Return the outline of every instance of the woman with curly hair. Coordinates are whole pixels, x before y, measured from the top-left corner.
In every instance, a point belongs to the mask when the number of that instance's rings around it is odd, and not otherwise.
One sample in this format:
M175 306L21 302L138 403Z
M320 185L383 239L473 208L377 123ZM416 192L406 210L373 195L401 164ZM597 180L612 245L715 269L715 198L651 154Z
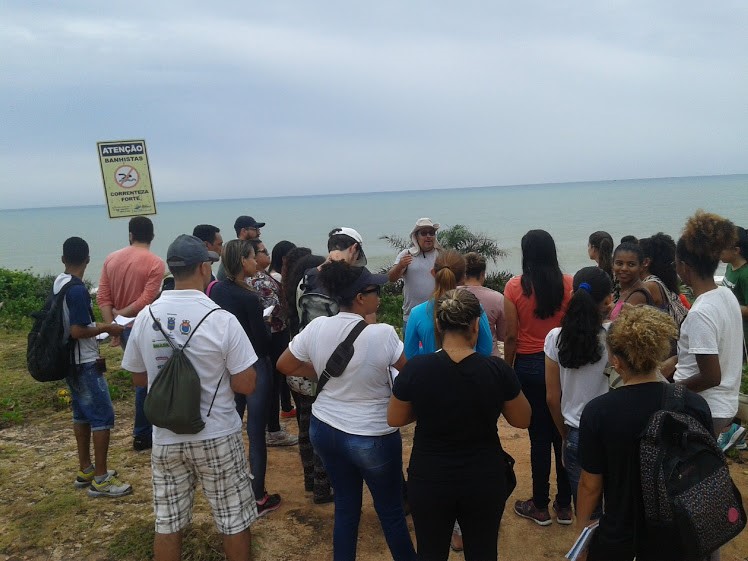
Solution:
M362 501L363 483L367 484L392 557L397 561L414 561L416 557L405 519L402 498L402 442L399 430L387 425L387 408L391 394L390 366L401 370L406 361L402 343L393 327L386 324L366 324L365 317L376 312L379 305L381 288L388 276L371 274L366 268L353 266L343 261L330 261L319 269L318 280L321 287L338 302L340 311L337 315L316 317L292 340L278 362L278 369L286 375L303 376L313 380L319 380L317 373L325 372L329 360L340 343L345 341L354 328L363 327L353 344L353 354L342 372L335 377L328 377L313 403L310 435L314 448L323 460L334 489L335 515L333 535L333 557L335 561L355 560Z
M551 416L546 400L545 365L544 342L549 332L560 325L572 295L572 277L562 273L558 264L555 242L548 232L541 230L530 230L522 239L522 275L514 277L507 283L504 293L505 314L507 326L505 345L505 359L515 370L533 411L529 432L533 495L528 499L515 501L514 513L546 527L553 522L549 511L550 495L551 451L554 455L557 487L557 494L553 505L558 522L569 525L572 515L571 508L572 494L567 474L562 464L562 440Z
M716 285L714 277L723 250L735 246L737 236L735 226L728 220L715 214L699 211L689 218L676 247L676 267L681 280L691 288L696 298L681 327L677 356L670 360L663 372L667 377L673 371L672 364L676 361L673 379L703 396L709 405L714 422L714 431L717 435L730 425L737 411L742 364L742 319L739 302L729 288Z
M497 429L498 418L501 414L514 427L525 428L529 425L531 410L513 370L500 358L483 356L473 350L478 336L481 305L476 296L463 288L449 291L435 301L437 328L443 339L441 351L419 356L408 362L395 380L387 417L389 425L399 427L417 421L409 467L408 496L415 529L419 559L434 561L448 559L451 533L455 520L459 521L464 537L465 560L496 560L499 527L508 493L507 488L505 458Z
M555 425L563 440L563 463L569 478L573 498L576 503L580 471L578 460L579 440L579 421L585 405L592 399L608 391L608 382L604 372L608 360L603 323L609 312L612 302L612 281L600 267L586 267L577 272L573 281L574 293L560 327L552 329L546 337L544 349L545 357L546 401Z
M669 353L669 340L677 334L677 328L670 317L649 306L626 306L610 327L607 338L609 360L623 378L625 385L615 391L597 397L588 403L581 415L579 447L581 469L577 505L577 525L580 531L589 524L593 512L604 498L605 510L587 551L587 561L629 561L635 558L639 561L676 561L684 558L683 545L678 535L662 527L650 528L644 523L644 503L642 498L638 449L640 437L652 413L661 409L667 385L660 382L657 373L658 364ZM684 412L694 417L706 427L711 428L712 421L708 405L699 395L686 390Z

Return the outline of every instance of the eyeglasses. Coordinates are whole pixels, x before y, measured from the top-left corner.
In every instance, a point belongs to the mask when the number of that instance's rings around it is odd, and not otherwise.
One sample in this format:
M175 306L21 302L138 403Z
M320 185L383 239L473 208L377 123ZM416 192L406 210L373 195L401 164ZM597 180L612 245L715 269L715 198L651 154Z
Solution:
M381 295L381 288L380 284L375 286L361 291L360 293L365 295L373 293L376 293L378 297L379 296Z
M417 234L423 237L428 236L435 236L437 231L433 230L419 230Z

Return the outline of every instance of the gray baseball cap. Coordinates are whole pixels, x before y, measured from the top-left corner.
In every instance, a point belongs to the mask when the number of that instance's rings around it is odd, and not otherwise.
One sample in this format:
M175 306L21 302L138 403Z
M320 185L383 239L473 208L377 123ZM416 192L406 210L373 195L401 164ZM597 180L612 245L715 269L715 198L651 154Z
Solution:
M215 262L219 261L220 257L217 253L207 250L204 242L195 236L184 234L180 234L170 245L167 252L167 265L171 267L184 267L205 262Z

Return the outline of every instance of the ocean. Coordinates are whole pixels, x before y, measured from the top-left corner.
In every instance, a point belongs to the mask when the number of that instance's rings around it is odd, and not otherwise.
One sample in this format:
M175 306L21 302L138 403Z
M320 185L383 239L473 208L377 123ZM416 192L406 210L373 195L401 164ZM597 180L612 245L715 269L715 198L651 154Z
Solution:
M748 226L748 174L738 175L602 181L590 182L313 196L246 198L230 200L157 202L158 214L151 217L155 226L154 252L164 258L169 244L179 233L190 233L195 225L205 222L219 226L225 241L234 238L233 223L238 215L247 214L268 224L262 229L262 238L268 248L285 239L324 255L328 231L337 226L351 226L362 234L371 270L391 264L397 252L379 236L391 234L407 237L418 217L429 217L443 226L462 224L494 238L509 254L491 268L516 273L521 271L520 239L528 230L540 228L549 231L556 241L561 269L572 274L582 267L592 264L587 255L587 237L596 230L607 230L617 242L625 234L644 238L661 230L677 239L687 217L700 208L723 215L739 225ZM109 219L104 204L93 206L0 210L0 268L27 269L40 274L61 272L62 243L69 236L80 236L89 242L92 259L85 276L96 285L105 256L128 243L127 219Z

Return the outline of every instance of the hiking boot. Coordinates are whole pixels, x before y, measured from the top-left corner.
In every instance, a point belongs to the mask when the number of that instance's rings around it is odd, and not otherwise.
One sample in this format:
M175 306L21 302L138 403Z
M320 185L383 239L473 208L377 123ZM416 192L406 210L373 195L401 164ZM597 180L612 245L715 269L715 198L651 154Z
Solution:
M535 505L532 499L524 501L516 501L514 507L514 512L518 515L533 521L540 526L549 526L552 522L548 509L538 509Z
M273 447L292 446L298 444L298 437L290 434L283 430L272 432L266 432L266 446Z
M288 419L297 417L297 412L296 408L294 408L289 411L283 411L280 413L280 417L284 419Z
M281 498L279 494L268 494L266 493L262 500L256 502L258 517L262 517L279 508L281 503Z
M556 523L563 525L571 525L573 520L573 516L571 506L570 504L568 507L560 507L555 500L553 504L553 509L556 515Z
M152 438L149 436L137 436L133 438L133 449L138 452L141 452L152 448Z
M99 483L95 479L91 481L88 491L88 495L92 497L119 497L131 494L132 492L132 488L130 484L122 482L115 476L110 474L107 475L105 480Z
M746 429L740 425L733 423L728 430L720 434L717 439L718 444L724 453L732 448L745 439Z
M91 464L89 471L85 471L79 470L73 485L77 488L84 488L90 485L94 478L95 466ZM118 471L114 470L108 470L107 474L111 476L116 476Z

